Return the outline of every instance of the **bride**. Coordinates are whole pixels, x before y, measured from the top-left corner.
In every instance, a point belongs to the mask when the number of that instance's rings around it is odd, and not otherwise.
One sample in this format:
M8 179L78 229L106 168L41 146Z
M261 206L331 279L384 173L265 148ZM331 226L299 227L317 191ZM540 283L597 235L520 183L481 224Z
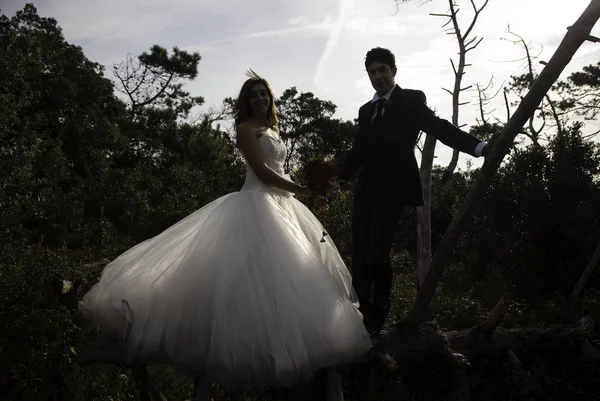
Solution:
M323 228L312 212L292 195L311 196L312 191L291 181L282 169L287 149L279 137L277 113L272 92L267 81L250 71L249 78L242 87L236 105L237 144L247 162L246 180L241 190L216 199L159 234L133 247L106 266L98 283L83 298L79 308L90 327L98 327L107 334L122 339L126 360L167 363L189 374L201 373L209 380L231 388L243 389L253 386L289 387L301 381L310 380L314 371L347 362L369 350L372 342L362 322L349 273L336 247L329 237L321 243Z

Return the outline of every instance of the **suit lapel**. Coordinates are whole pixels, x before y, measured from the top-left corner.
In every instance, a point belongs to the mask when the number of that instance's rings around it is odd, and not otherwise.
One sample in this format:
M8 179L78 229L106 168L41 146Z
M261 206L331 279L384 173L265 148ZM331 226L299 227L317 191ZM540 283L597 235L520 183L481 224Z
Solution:
M390 98L390 102L394 104L397 104L401 102L401 97L402 90L397 84L395 88L392 92Z
M370 102L364 110L363 114L361 118L362 118L361 124L365 127L367 132L371 132L372 128L371 123L371 119L375 110L375 104L374 102Z
M402 91L400 87L396 85L390 96L390 97L385 106L385 110L384 114L381 118L381 122L384 127L389 123L394 121L394 119L401 110L401 91Z

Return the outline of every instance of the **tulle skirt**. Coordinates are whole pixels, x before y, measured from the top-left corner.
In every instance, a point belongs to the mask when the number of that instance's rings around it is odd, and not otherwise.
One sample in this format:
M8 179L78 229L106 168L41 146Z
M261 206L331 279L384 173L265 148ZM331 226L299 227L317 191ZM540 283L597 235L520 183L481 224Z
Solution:
M201 372L214 382L233 388L256 386L287 387L312 378L314 371L350 361L370 349L371 341L363 325L347 268L330 237L324 235L323 227L306 206L291 196L267 191L242 191L226 195L208 204L154 237L133 247L106 266L98 283L86 295L80 304L80 310L90 326L99 327L105 332L123 339L126 359L162 361L190 374Z

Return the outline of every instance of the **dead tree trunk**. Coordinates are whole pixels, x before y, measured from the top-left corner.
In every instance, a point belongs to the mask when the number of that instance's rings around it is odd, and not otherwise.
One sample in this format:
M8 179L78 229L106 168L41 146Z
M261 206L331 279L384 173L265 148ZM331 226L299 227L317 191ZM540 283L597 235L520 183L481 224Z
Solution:
M592 0L588 6L573 26L569 27L567 33L555 52L515 112L502 130L457 215L446 231L433 257L431 266L414 304L405 320L405 324L416 324L422 321L426 315L443 272L450 259L451 254L461 232L471 217L471 212L481 201L495 174L516 136L537 108L548 91L582 44L590 38L590 32L600 16L600 0Z
M576 302L580 295L586 283L591 277L594 271L600 260L600 240L599 240L596 247L594 252L586 268L582 274L568 300L567 307L565 315L565 320L570 321L573 319L575 306Z
M462 79L465 73L465 69L469 64L466 63L466 56L468 52L474 49L480 44L483 39L476 36L472 38L469 37L475 25L480 14L487 5L490 0L486 0L481 7L477 7L474 0L470 0L474 15L466 31L463 33L460 28L457 15L459 11L454 0L448 0L449 4L449 14L433 14L439 16L443 16L449 19L447 23L452 25L448 32L456 37L459 49L458 55L459 55L458 65L455 64L453 60L450 59L455 78L453 90L444 89L452 95L452 124L459 127L459 107L465 103L460 103L460 93L470 88L470 86L462 88ZM452 158L443 175L442 180L442 186L447 184L457 166L460 152L454 148Z
M417 210L418 216L417 229L418 233L417 258L418 274L418 290L423 285L424 279L431 265L432 248L431 237L431 183L432 169L437 139L427 134L423 148L420 168L424 205ZM448 0L449 6L448 14L430 14L434 16L442 16L450 19L443 25L453 24L448 33L456 37L459 45L459 59L457 67L452 58L450 61L455 77L453 90L443 89L452 95L453 112L452 117L452 123L457 127L460 103L460 93L468 88L462 88L462 80L467 65L466 60L466 54L477 47L483 38L469 37L481 11L485 8L489 0L486 0L482 6L478 8L473 0L470 1L475 13L473 18L465 33L461 31L458 21L457 14L459 10L456 5L454 0ZM444 184L447 175L452 173L456 167L459 152L455 150L452 160L445 173L441 183Z
M431 179L433 162L437 138L427 134L422 152L420 171L424 203L422 206L417 209L417 229L418 233L417 254L417 264L418 268L417 279L418 291L422 287L425 277L430 267L432 251L431 234Z

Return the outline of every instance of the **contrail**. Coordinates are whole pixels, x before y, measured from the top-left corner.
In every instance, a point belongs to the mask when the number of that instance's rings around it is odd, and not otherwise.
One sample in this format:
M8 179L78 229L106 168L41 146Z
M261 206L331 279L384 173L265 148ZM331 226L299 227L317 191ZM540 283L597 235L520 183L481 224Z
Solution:
M325 64L335 48L338 42L340 34L343 28L347 18L351 15L354 8L354 0L341 0L338 17L334 23L330 27L328 39L322 55L317 64L314 80L315 85L324 85L322 70L323 70Z
M228 38L208 42L197 45L199 47L208 48L224 44L250 39L284 36L292 34L304 33L305 34L314 34L317 32L324 32L330 29L328 24L314 24L312 25L308 25L276 30L271 30L256 32Z

